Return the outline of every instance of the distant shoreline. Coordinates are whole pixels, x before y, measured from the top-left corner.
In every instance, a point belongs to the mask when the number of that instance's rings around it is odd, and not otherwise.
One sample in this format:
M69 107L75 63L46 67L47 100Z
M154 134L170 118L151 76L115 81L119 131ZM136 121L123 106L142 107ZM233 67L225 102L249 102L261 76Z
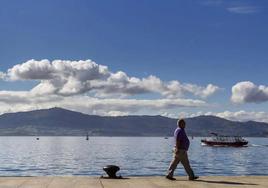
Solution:
M3 136L79 136L95 136L128 137L163 137L172 136L178 120L161 116L128 116L108 117L88 115L60 108L53 108L51 109L47 109L7 114L0 115L0 134ZM211 132L229 136L258 137L268 137L268 123L254 122L255 121L242 122L232 121L214 116L199 116L191 118L185 118L187 125L187 134L194 137L199 136L205 137L210 135Z
M0 135L0 137L86 137L86 135ZM122 138L124 137L129 138L127 137L131 138L131 137L135 138L140 137L157 138L173 138L173 136L95 136L97 135L91 136L89 134L89 138L98 137L122 137ZM242 136L245 138L268 138L266 135L266 137L260 136ZM195 138L203 138L207 136L205 136L192 136ZM188 135L188 136L191 140L191 136Z

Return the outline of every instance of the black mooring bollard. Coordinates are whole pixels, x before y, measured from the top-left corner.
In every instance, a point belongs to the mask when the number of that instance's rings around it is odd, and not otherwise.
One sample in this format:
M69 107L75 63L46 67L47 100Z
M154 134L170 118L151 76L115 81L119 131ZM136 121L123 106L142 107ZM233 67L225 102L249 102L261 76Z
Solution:
M103 170L107 173L109 178L115 179L118 178L123 178L120 176L116 176L116 174L120 169L118 166L114 165L108 165L104 167L103 166Z

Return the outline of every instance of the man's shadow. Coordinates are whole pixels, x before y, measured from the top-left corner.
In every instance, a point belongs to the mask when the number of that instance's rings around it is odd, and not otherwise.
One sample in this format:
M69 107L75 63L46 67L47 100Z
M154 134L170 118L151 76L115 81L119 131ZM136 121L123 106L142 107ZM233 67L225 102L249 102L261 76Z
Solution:
M228 181L219 181L205 180L195 180L195 182L201 182L210 183L221 184L236 185L257 185L259 184L247 183L236 182Z

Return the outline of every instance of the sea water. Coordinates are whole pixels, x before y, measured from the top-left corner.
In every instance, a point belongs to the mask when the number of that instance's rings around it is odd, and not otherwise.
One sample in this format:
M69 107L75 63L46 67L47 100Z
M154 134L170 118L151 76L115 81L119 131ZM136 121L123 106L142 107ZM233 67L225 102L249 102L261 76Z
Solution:
M85 137L42 137L38 140L34 137L0 137L0 176L45 176L60 175L91 176L100 176L104 174L102 168L107 165L118 165L121 169L118 174L124 176L153 176L157 175L164 176L172 158L172 148L174 144L173 138L166 139L162 137L90 137L88 141ZM248 147L213 147L201 145L200 136L193 139L190 138L191 145L188 153L191 165L196 174L201 176L210 175L268 175L268 138L246 138L249 142ZM180 163L174 175L185 175L185 171Z

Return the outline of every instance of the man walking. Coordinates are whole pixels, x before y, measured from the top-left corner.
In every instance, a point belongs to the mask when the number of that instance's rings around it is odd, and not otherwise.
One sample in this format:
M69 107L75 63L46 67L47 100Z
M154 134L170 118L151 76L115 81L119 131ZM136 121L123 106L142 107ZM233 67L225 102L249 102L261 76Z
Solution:
M175 142L174 153L174 157L171 163L170 164L166 178L170 180L176 180L173 176L175 170L179 162L181 162L185 169L189 177L189 180L194 180L199 178L199 177L194 175L194 173L191 167L189 162L187 153L190 143L190 142L184 130L186 125L185 121L182 119L180 120L178 120L177 124L178 126L174 133Z

